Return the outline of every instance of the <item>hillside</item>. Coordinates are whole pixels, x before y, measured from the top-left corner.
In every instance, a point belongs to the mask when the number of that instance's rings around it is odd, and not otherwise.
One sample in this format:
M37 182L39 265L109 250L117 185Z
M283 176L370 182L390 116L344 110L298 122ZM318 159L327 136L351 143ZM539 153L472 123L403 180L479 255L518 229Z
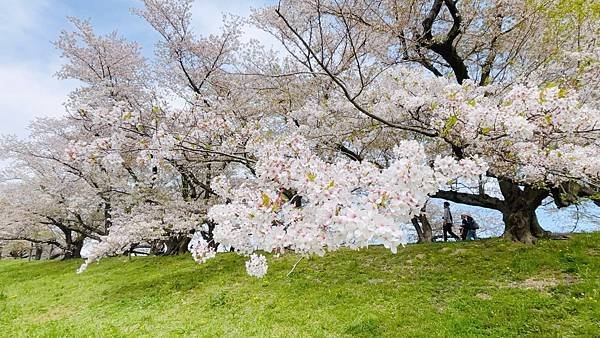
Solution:
M297 257L270 258L270 271L263 280L246 276L242 257L230 254L222 255L203 265L195 264L189 256L133 258L118 257L104 260L80 275L74 274L80 260L31 262L7 260L0 261L0 336L225 336L428 336L511 336L522 335L545 336L600 336L600 233L576 235L569 241L544 241L533 247L494 239L468 243L409 245L394 255L380 247L358 252L343 251L302 261L290 276L285 277Z

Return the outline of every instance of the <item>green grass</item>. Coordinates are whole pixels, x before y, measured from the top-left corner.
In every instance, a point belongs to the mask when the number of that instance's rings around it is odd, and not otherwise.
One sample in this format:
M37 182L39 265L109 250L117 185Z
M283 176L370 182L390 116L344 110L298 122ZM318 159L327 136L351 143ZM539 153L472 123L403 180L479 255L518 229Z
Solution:
M80 275L74 274L80 260L35 262L0 260L0 336L76 336L235 336L323 337L350 336L365 337L434 336L600 336L600 234L583 234L566 241L543 241L534 247L505 242L497 239L466 243L410 245L395 255L379 247L355 252L346 250L302 261L289 277L285 276L298 257L270 258L270 267L266 278L256 279L246 275L242 257L225 253L202 265L195 264L189 256L134 258L130 261L122 257L107 259Z

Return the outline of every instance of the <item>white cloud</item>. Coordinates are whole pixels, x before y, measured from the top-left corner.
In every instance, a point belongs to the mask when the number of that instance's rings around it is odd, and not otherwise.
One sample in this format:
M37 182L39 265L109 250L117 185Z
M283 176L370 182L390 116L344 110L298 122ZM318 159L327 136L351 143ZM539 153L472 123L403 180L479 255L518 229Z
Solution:
M47 0L1 0L0 5L0 32L3 36L7 36L4 34L15 34L24 33L33 29L39 24L39 21L49 4Z
M236 0L223 1L205 0L196 0L193 5L192 12L192 21L197 27L196 31L205 34L214 34L219 32L219 29L222 25L223 14L232 14L242 16L246 16L250 14L250 10L252 7L250 1Z
M57 116L64 113L62 103L73 86L67 82L60 81L52 76L58 66L57 54L50 44L50 33L53 11L57 11L61 5L48 0L0 0L0 48L2 52L0 56L0 134L15 134L19 136L26 136L28 123L36 117L47 116Z
M52 0L0 0L0 75L0 134L12 133L21 136L27 136L27 127L33 118L45 116L58 116L64 114L63 104L69 92L76 87L76 82L60 80L52 77L61 62L57 51L51 46L50 41L55 39L61 26L68 26L63 18L68 14L73 14L74 7ZM246 17L251 14L251 7L261 7L272 0L251 1L245 0L197 0L193 7L193 24L197 33L203 35L219 33L224 12ZM274 44L272 38L267 34L253 27L245 27L244 41L254 37L270 48ZM91 19L107 26L130 29L126 22L112 22L110 16L102 17L94 15ZM126 11L131 4L123 3L121 10ZM88 5L84 2L76 5L80 9Z
M35 65L26 63L15 63L11 64L0 64L0 134L15 134L19 136L26 136L28 123L37 117L63 115L65 111L62 105L68 94L74 87L74 82L59 80L51 76L53 72L52 68L44 69L38 69Z
M260 8L273 1L266 0L262 1L232 0L223 1L205 0L196 0L193 5L192 10L192 22L197 33L203 35L218 34L222 25L224 14L231 14L246 18L249 17L253 8ZM253 26L245 26L242 41L247 41L251 39L255 39L259 41L268 48L276 47L278 43L271 35Z

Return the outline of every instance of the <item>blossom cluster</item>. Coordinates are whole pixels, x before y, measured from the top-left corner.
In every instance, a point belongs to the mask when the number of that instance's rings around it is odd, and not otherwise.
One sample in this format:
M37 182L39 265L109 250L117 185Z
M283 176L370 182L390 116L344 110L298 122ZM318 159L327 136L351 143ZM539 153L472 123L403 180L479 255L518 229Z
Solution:
M478 160L469 160L456 161L449 157L439 158L433 167L429 164L422 145L415 141L403 141L396 148L394 161L386 168L379 168L372 163L351 161L339 158L332 161L326 161L315 153L309 142L298 134L284 134L269 140L259 136L249 147L258 159L254 177L233 184L225 177L215 178L214 185L218 192L228 203L214 205L208 212L208 217L218 224L214 231L214 240L222 245L232 247L240 254L252 256L247 265L249 273L258 276L262 275L251 271L261 271L253 261L258 260L261 266L266 264L265 258L256 258L255 251L274 252L293 251L304 255L321 254L344 247L355 249L363 248L375 243L380 243L395 253L398 246L406 243L405 225L418 213L430 194L434 193L452 179L460 178L474 179L486 171L488 165ZM203 238L195 236L191 249L192 253L203 261L211 255Z

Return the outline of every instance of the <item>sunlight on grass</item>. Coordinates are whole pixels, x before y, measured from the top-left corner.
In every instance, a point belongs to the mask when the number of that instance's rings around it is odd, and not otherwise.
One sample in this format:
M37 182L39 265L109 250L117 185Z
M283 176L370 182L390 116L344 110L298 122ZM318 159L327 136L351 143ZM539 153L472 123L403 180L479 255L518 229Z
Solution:
M401 249L397 255L378 247L357 252L346 250L302 261L289 277L285 276L298 257L293 255L270 259L270 271L264 279L256 279L246 275L242 258L232 254L221 255L203 265L197 265L187 256L135 258L130 261L122 257L107 259L80 275L74 274L80 260L35 262L5 260L0 262L0 332L9 336L155 336L163 335L216 336L354 336L363 337L390 336L512 336L523 335L546 336L592 336L600 333L600 256L595 254L600 246L600 234L584 234L567 241L543 241L534 247L494 240L466 243L414 245Z

